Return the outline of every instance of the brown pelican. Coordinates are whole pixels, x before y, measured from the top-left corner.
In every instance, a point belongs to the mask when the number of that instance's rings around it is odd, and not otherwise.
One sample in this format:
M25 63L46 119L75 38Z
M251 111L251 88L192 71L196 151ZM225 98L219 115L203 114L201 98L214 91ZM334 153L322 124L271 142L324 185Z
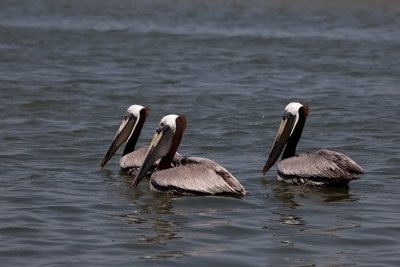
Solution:
M171 167L171 161L180 143L186 127L186 119L184 116L171 114L162 118L149 147L146 158L138 174L135 178L132 185L136 187L147 173L152 165L159 159L161 159L157 167L158 171L152 174L150 178L150 188L154 191L187 194L227 194L244 196L245 192L244 189L234 176L219 164L209 159L196 157L184 157L181 161L179 166Z
M286 106L280 126L268 159L262 171L265 174L275 163L285 147L282 157L282 161L278 162L278 179L293 184L346 186L352 179L358 179L358 175L363 173L362 168L351 159L345 155L331 150L323 149L298 155L295 154L297 144L301 136L304 125L309 112L308 106L293 102Z
M135 151L135 146L149 112L149 109L140 105L133 105L128 108L124 118L106 154L102 160L100 166L102 169L105 165L112 157L121 145L127 141L124 151L119 163L121 168L129 173L135 173L142 165L146 155L148 147L142 147L136 150ZM182 158L178 153L174 159L174 164Z

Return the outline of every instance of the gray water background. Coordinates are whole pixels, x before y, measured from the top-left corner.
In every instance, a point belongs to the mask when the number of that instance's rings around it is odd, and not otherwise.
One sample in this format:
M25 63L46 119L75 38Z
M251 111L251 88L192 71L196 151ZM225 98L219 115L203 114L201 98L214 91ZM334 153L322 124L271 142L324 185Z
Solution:
M400 5L398 1L359 0L341 1L244 1L238 0L196 1L126 1L8 1L0 0L0 266L324 266L400 266L400 232L399 188L400 142L399 109L400 93ZM180 148L181 154L208 157L220 163L235 175L250 194L242 198L218 197L188 197L151 193L145 179L135 191L130 186L131 178L118 169L119 152L102 171L99 165L127 108L131 104L146 105L152 109L139 141L139 147L148 143L161 117L169 113L186 114L188 126ZM320 148L330 148L347 154L364 168L365 174L346 189L289 186L275 180L275 167L265 176L260 172L273 141L284 108L291 100L306 103L312 108L297 150L303 152Z

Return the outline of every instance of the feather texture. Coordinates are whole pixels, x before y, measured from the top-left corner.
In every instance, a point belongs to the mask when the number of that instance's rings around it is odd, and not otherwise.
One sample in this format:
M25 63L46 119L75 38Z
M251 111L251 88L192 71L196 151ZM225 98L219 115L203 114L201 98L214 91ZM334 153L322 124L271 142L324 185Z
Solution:
M148 148L148 146L144 146L146 147L142 147L130 153L125 155L126 156L121 157L120 162L120 166L122 169L139 168L141 167L146 156Z
M151 176L150 182L153 190L160 191L167 191L179 193L222 194L234 194L245 195L245 190L244 189L234 176L219 164L206 158L192 157L186 157L181 160L181 165L176 167L156 172Z
M319 185L338 184L346 184L354 179L358 179L357 175L363 173L362 168L351 159L345 155L341 153L325 149L322 149L315 152L310 152L294 156L281 161L278 165L278 173L279 177L290 182L295 184L300 183Z

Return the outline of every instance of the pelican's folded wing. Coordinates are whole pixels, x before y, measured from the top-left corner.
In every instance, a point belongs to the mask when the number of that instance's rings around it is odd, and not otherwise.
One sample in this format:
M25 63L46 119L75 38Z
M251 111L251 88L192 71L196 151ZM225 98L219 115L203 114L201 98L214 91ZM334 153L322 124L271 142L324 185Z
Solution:
M237 180L237 179L224 168L218 164L210 160L203 158L188 157L182 159L182 165L177 167L168 169L154 173L151 177L151 184L157 191L174 191L180 193L193 193L216 194L232 194L245 195L245 190Z
M127 154L120 159L120 167L124 169L133 168L140 168L142 165L147 153L148 147L149 146L144 146L146 147L142 147L128 154Z
M350 180L357 179L357 175L363 172L362 168L351 159L345 155L337 152L324 149L314 152L310 152L298 155L281 161L278 165L278 173L286 177L314 178L324 178L341 180L346 179Z

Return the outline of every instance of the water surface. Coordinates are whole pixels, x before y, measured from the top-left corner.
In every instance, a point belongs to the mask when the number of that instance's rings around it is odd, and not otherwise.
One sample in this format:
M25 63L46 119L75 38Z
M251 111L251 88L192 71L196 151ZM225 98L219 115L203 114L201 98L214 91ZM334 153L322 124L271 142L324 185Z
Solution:
M400 5L395 1L279 1L125 1L8 1L0 0L0 174L2 185L0 189L0 260L4 266L129 266L133 265L180 266L391 266L400 265L399 188L400 140L399 111L400 91ZM181 154L208 157L220 163L237 177L250 194L242 198L216 197L189 197L150 193L146 180L134 191L130 186L131 178L118 169L119 153L101 171L99 165L127 108L131 104L146 105L152 109L137 145L147 144L161 117L170 113L186 114L188 127L180 148ZM311 111L298 148L299 152L322 148L334 149L350 156L364 168L365 174L346 189L289 186L276 181L275 168L265 176L260 172L273 141L284 107L292 100L310 105Z

